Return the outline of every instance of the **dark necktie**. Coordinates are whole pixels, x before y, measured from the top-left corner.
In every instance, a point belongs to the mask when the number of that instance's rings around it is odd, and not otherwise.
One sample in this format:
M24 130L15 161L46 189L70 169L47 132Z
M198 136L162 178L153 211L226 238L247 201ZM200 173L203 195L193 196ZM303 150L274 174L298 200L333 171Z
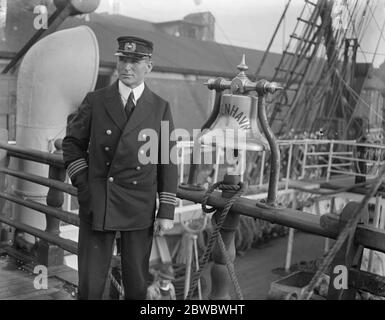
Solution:
M135 105L133 101L134 99L133 91L132 90L127 100L125 107L125 112L127 117L127 121L129 119L135 107Z

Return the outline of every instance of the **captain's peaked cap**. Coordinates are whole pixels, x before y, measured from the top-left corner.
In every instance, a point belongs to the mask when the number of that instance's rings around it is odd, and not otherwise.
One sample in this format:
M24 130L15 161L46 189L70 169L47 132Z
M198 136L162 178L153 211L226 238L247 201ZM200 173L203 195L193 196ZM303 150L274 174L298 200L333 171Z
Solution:
M150 57L152 56L153 48L153 42L138 37L130 36L124 36L117 39L119 46L117 52L114 54L117 56L123 56L139 58Z

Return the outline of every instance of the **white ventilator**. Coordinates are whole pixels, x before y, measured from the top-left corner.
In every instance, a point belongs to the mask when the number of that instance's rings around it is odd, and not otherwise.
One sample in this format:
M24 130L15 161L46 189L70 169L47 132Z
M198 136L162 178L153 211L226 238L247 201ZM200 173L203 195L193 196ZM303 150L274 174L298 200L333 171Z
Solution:
M65 136L67 120L68 115L77 109L88 92L94 89L98 75L99 61L99 50L96 36L88 26L80 26L75 28L63 30L51 34L39 41L28 51L23 60L18 71L17 92L16 144L21 147L30 148L43 151L52 151L52 145L54 140ZM47 193L47 188L27 181L17 180L13 186L15 193L25 198L45 203L45 197ZM25 207L14 205L14 217L21 222L40 229L45 229L45 216ZM37 175L48 177L48 166L30 161L13 159L10 166L17 170L28 172Z

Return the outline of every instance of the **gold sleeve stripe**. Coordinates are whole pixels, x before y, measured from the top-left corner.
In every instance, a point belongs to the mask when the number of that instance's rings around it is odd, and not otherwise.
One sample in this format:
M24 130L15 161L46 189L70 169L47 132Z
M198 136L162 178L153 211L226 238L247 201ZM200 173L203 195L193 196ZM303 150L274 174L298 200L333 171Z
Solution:
M68 166L67 170L68 176L72 179L76 174L85 169L88 168L88 165L85 159L81 158L73 162Z

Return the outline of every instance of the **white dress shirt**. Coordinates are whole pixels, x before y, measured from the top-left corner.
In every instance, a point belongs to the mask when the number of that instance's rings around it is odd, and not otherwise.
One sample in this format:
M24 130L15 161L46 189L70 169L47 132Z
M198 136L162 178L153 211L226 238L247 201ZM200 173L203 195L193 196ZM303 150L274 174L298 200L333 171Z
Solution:
M127 100L131 92L132 91L133 91L134 99L134 104L136 107L137 102L141 96L143 92L145 87L143 82L138 86L133 89L132 89L119 80L118 84L119 94L120 94L123 105L123 107L125 107Z

